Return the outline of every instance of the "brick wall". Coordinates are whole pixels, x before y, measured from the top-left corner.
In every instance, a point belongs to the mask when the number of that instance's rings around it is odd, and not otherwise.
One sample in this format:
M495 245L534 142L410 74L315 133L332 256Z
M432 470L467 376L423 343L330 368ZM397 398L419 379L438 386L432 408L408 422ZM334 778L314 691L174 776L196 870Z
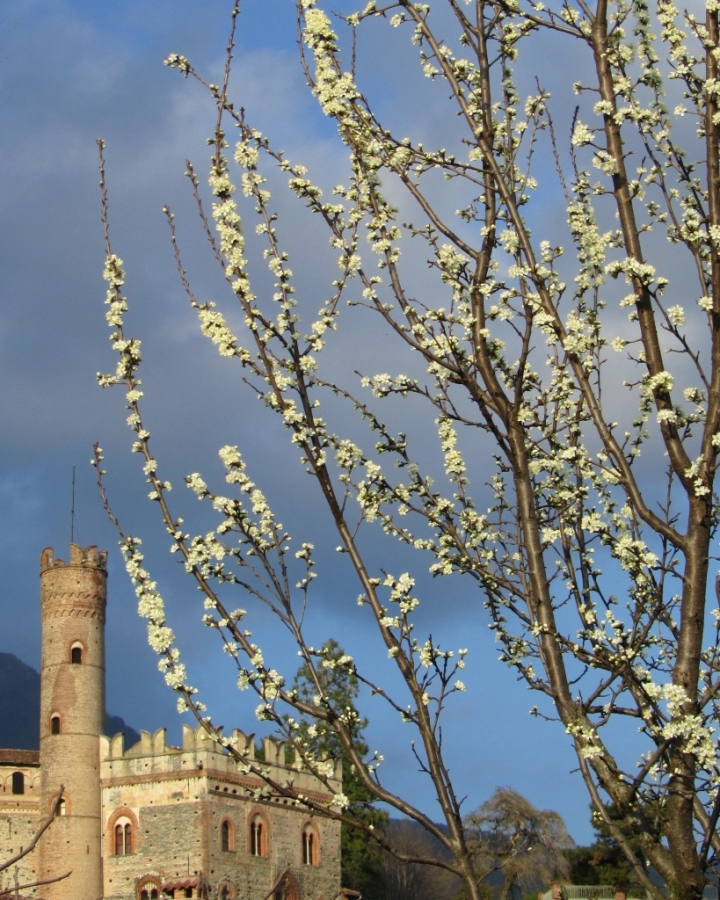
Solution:
M42 894L46 900L98 900L102 893L101 824L99 737L104 729L105 702L104 633L107 576L105 555L91 546L85 550L72 543L68 564L55 558L50 547L41 553L41 589L42 635L40 747L41 763L41 815L48 813L62 784L64 789L66 815L57 819L40 843L40 873L42 878L52 878L71 870L70 878L43 887ZM54 733L52 718L57 716L59 733ZM73 647L80 651L77 661L73 663Z

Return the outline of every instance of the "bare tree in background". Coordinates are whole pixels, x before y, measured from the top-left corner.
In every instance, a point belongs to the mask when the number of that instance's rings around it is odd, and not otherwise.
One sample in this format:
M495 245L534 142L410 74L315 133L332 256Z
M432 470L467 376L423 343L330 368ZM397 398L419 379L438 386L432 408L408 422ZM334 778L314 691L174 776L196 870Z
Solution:
M328 201L304 166L285 157L228 96L232 40L221 85L209 84L181 54L166 63L205 85L218 110L210 170L211 226L194 168L188 170L212 248L246 324L234 334L219 306L196 299L185 274L169 212L180 273L203 332L277 416L328 506L340 549L358 576L360 597L400 675L405 694L396 695L342 659L414 732L417 758L436 794L442 828L380 779L378 758L362 758L353 747L346 712L333 706L318 677L318 705L301 703L241 624L245 611L224 605L228 583L269 606L292 635L310 671L329 663L304 640L303 612L315 572L312 545L291 543L235 446L220 449L231 497L191 473L187 485L219 513L215 532L192 535L173 511L141 408L139 341L125 333L124 269L106 234L109 321L120 364L100 384L124 384L135 447L173 545L205 596L206 618L237 665L239 684L259 693L259 715L283 728L280 707L316 717L318 728L334 730L373 797L425 827L450 853L440 864L463 880L468 897L479 900L475 869L439 729L450 695L465 688L457 676L464 656L413 630L419 591L410 572L383 572L360 536L371 527L417 551L418 571L475 581L507 662L538 696L537 713L558 721L558 740L572 740L590 798L645 889L661 900L643 865L649 859L674 896L698 900L720 848L717 731L720 684L720 611L713 587L717 573L717 455L720 449L720 104L718 4L709 0L702 15L681 11L669 0L456 0L371 2L361 11L333 18L314 0L300 0L297 11L308 84L350 155L347 177ZM427 146L381 119L362 87L362 58L356 63L354 35L372 20L415 45L423 78L401 88L421 93L441 81L448 117L441 147ZM303 204L324 223L337 259L323 302L297 289L264 173L276 166ZM365 373L361 384L337 384L323 354L345 322L344 299L369 307L396 340L392 372ZM143 566L136 538L121 536L127 564L169 683L201 719L206 714L187 679L158 590ZM411 437L386 424L379 410L385 397L398 397L437 431L437 459L447 481L433 481ZM549 48L566 62L566 89L558 104L577 104L570 138L555 133L548 92L534 79ZM274 288L255 294L245 254L241 214L263 241ZM319 404L335 394L371 428L368 442L356 443L320 415ZM290 728L285 732L309 767L324 776ZM429 267L423 281L409 246L421 246ZM387 192L408 197L403 227ZM423 378L402 374L402 363L425 366ZM361 369L368 335L354 334ZM344 796L325 812L343 819Z
M417 863L403 863L394 855L385 853L382 866L385 900L450 900L457 892L460 885L458 878L446 870L438 869L430 869L425 865ZM433 859L448 852L432 835L410 820L395 820L390 821L387 828L387 836L390 843L396 851L405 856Z
M569 870L569 864L562 851L574 846L562 819L557 812L538 810L517 792L506 788L502 788L465 819L466 834L472 843L476 865L481 872L497 871L503 876L498 900L505 900L513 896L523 896L545 887L555 881L566 880Z

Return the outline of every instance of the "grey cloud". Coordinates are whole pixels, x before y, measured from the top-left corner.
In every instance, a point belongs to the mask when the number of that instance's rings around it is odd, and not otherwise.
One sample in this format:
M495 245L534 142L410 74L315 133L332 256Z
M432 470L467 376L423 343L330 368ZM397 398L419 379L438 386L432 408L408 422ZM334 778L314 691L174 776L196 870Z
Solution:
M103 316L102 247L94 138L103 134L107 149L113 247L127 264L130 331L143 339L147 416L160 461L175 487L173 502L197 532L212 526L212 516L182 488L182 476L197 469L220 481L216 447L239 442L257 479L299 542L312 538L319 546L321 574L308 626L319 641L334 633L372 670L387 671L388 663L355 599L358 589L347 565L330 550L337 542L310 478L304 478L279 423L242 385L239 374L197 334L192 313L178 283L161 207L168 202L176 213L185 264L199 296L227 302L227 294L198 225L183 170L189 155L204 183L214 112L199 88L160 65L166 51L181 51L218 79L227 4L190 3L123 3L124 16L74 2L30 5L18 2L5 5L7 51L1 61L2 155L17 162L3 168L1 239L4 261L0 279L0 375L8 388L3 395L0 561L9 576L2 589L2 648L38 662L37 553L48 543L63 557L69 536L69 486L71 465L78 465L77 527L82 541L114 548L115 537L99 507L88 460L93 439L106 448L111 496L126 527L144 537L149 566L160 582L192 674L224 724L252 727L252 697L235 692L233 675L208 634L199 631L199 597L172 561L135 458L129 457L121 390L99 391L94 372L115 368ZM472 691L452 708L447 731L458 739L450 765L474 804L500 784L512 783L540 806L559 808L578 836L587 833L585 804L577 804L569 754L556 730L525 715L531 699L497 663L491 637L484 627L479 595L454 579L420 584L423 609L418 627L432 627L447 646L472 644L466 679ZM266 43L239 52L233 84L252 121L297 160L307 161L327 191L344 177L346 152L307 94L290 40L261 3L250 4L240 43L267 33ZM133 726L150 728L177 722L172 697L161 683L116 552L112 554L109 630L109 704ZM314 309L322 303L337 269L321 227L272 175L271 181L303 308ZM326 367L356 383L354 371L413 370L414 360L398 359L385 328L363 309L343 311L351 327L329 343ZM432 809L430 796L408 771L408 737L396 728L396 719L382 710L371 720L371 742L386 755L388 778ZM422 107L395 90L380 99L381 112L429 141L436 139L442 91L432 88L433 103ZM367 51L373 68L367 84L382 91L393 67L403 75L417 65L411 48L392 59L385 29ZM268 639L285 672L292 674L297 658L260 613L253 613L256 633ZM423 567L370 531L363 540L388 568ZM425 458L437 466L437 448L429 429L415 425L409 408L398 407L402 426L413 432ZM248 241L258 292L271 290L249 214ZM407 252L412 289L427 290L427 271L422 250ZM345 409L328 397L327 408L338 426L371 441ZM359 327L370 331L370 346L358 340Z

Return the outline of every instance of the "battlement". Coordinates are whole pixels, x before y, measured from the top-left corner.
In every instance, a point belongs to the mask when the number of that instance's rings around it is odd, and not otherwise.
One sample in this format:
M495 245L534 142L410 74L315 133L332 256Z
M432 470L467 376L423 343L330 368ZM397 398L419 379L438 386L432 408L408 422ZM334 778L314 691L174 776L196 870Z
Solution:
M42 574L49 569L61 567L70 567L93 568L107 572L107 551L98 551L96 545L91 545L84 549L78 545L71 543L69 560L67 564L63 560L54 557L54 551L52 547L48 547L43 550L40 557L40 570Z
M106 760L133 759L203 752L230 757L223 743L223 731L222 727L215 730L216 740L211 737L203 726L194 727L183 723L183 743L181 747L168 744L166 740L166 728L161 728L152 734L147 731L141 731L139 742L125 750L124 743L124 735L120 733L111 738L102 738L101 759ZM246 734L238 729L233 729L230 740L233 746L249 760L263 760L266 764L288 768L297 768L294 763L286 762L286 742L278 741L270 737L265 737L262 742L261 749L256 746L254 734Z
M166 740L166 729L160 728L153 734L142 730L140 741L125 750L123 733L111 737L100 737L100 755L103 779L131 778L152 773L172 773L206 771L235 777L241 774L241 766L228 752L222 741L222 728L216 729L217 741L211 738L203 726L193 727L183 724L183 747L169 745ZM269 737L264 738L260 747L255 744L255 735L233 729L230 741L249 761L256 761L270 769L273 778L285 782L290 772L297 785L316 792L323 792L327 789L297 761L288 761L287 744ZM337 761L333 775L339 789L342 777L341 761Z

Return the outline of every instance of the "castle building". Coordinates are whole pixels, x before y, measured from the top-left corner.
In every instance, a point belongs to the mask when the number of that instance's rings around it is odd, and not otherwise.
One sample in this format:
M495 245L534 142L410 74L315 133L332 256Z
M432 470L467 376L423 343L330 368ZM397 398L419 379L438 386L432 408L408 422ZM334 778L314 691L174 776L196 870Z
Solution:
M28 846L63 789L57 815L32 852L0 875L0 897L15 896L15 884L21 897L49 900L157 900L164 898L207 898L211 900L333 900L340 895L340 826L328 817L313 815L287 798L259 792L264 782L246 772L203 731L184 725L182 747L167 745L165 729L142 733L138 744L126 749L122 733L111 738L102 734L105 710L104 640L107 570L105 553L71 544L69 563L55 558L50 547L41 554L42 645L40 751L0 750L0 864ZM325 785L311 774L287 762L285 745L268 737L258 749L252 736L235 730L233 736L248 758L262 758L273 779L281 783L292 777L298 790L324 804L332 798ZM338 765L332 787L341 790L340 772ZM43 881L43 886L22 888Z

